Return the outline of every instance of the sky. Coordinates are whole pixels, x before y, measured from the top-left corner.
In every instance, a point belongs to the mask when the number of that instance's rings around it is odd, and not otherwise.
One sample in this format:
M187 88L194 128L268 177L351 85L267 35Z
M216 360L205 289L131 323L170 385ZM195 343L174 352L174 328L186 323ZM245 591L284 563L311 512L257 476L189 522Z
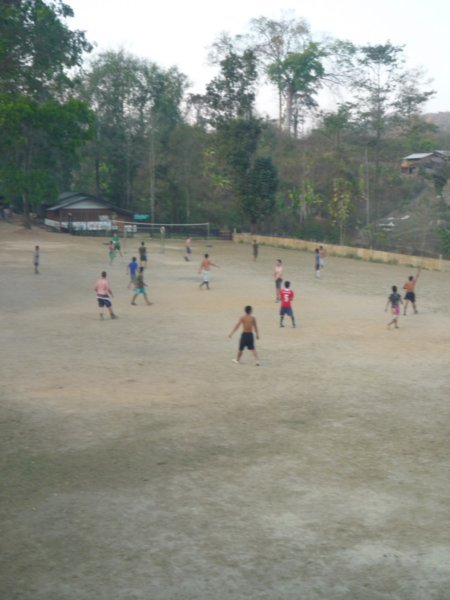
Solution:
M123 49L134 55L147 59L164 68L175 66L188 77L191 84L190 92L203 93L206 85L217 73L207 62L208 49L222 32L229 32L232 36L247 32L249 21L262 16L279 20L287 10L296 18L303 18L309 23L314 40L325 35L340 39L346 39L356 44L383 44L389 41L395 45L403 45L407 68L422 67L430 81L427 89L435 90L436 94L425 107L425 112L450 111L450 0L378 0L372 3L365 0L240 0L207 1L195 0L64 0L75 11L75 17L69 20L69 28L85 30L88 41L96 44L95 52ZM267 89L260 96L258 107L261 113L275 115L277 106L275 92Z

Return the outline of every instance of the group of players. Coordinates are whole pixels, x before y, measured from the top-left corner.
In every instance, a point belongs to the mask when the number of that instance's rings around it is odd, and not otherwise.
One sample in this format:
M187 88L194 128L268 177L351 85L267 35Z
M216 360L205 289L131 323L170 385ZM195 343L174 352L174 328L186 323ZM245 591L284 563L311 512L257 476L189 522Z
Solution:
M244 308L244 314L238 321L229 335L230 339L238 329L242 327L237 356L232 360L239 365L243 352L246 348L252 352L257 366L260 364L255 346L255 337L259 340L259 331L252 307L249 305ZM289 316L293 328L297 327L292 305L295 295L291 287L290 281L283 281L283 267L281 259L277 259L275 265L273 276L275 281L276 303L280 303L279 318L279 326L284 327L284 317ZM420 267L415 276L410 276L402 288L406 291L404 300L398 292L397 286L392 286L392 292L388 298L385 311L391 306L392 320L386 325L389 329L392 325L398 329L398 318L400 314L400 304L404 305L404 313L406 317L408 304L411 303L415 314L417 314L415 287L420 274ZM144 242L138 247L139 261L134 256L127 266L127 273L130 277L128 289L133 285L134 293L131 301L131 305L136 305L136 300L141 294L147 305L153 304L149 301L146 291L147 285L144 281L144 269L147 265L147 249ZM105 308L109 313L112 320L118 318L114 312L112 306L113 293L107 279L107 274L104 270L95 286L100 315L103 320ZM211 267L220 268L210 258L208 254L204 254L199 270L203 280L198 287L209 289ZM315 267L316 277L320 277L320 272L324 267L325 249L321 246L315 250ZM185 243L184 259L190 262L192 254L192 238L188 237ZM119 238L111 240L109 247L110 257L112 249L122 256ZM258 256L258 245L255 239L252 244L254 261Z

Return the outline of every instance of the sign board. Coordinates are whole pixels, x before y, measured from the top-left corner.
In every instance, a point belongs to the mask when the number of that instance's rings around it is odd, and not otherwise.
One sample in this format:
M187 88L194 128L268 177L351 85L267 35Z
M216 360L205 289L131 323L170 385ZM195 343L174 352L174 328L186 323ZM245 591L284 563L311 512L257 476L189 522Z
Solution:
M133 219L136 221L149 221L150 219L150 215L148 214L134 214Z

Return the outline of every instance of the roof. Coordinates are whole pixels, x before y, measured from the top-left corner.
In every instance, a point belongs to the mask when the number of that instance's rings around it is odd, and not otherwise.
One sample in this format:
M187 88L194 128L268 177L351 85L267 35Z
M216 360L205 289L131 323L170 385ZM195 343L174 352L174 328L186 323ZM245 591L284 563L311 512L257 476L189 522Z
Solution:
M71 208L76 209L76 205L82 202L91 202L103 207L131 214L131 212L123 208L114 206L112 203L105 199L81 192L63 192L58 198L58 203L55 205L46 209L54 211L71 207Z
M407 156L402 159L405 160L418 160L433 156L437 156L442 158L449 159L450 157L450 151L442 150L435 150L435 151L424 153L415 153Z
M435 153L431 152L427 152L429 153L417 153L406 156L403 160L417 160L425 158L433 155Z

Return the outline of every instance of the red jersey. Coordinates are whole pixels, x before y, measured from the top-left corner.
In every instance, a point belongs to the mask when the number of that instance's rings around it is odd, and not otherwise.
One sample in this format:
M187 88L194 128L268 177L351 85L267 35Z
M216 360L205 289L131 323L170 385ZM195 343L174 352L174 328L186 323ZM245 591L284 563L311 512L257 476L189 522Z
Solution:
M291 306L291 302L294 298L294 292L289 288L283 288L281 291L281 307L290 308Z

